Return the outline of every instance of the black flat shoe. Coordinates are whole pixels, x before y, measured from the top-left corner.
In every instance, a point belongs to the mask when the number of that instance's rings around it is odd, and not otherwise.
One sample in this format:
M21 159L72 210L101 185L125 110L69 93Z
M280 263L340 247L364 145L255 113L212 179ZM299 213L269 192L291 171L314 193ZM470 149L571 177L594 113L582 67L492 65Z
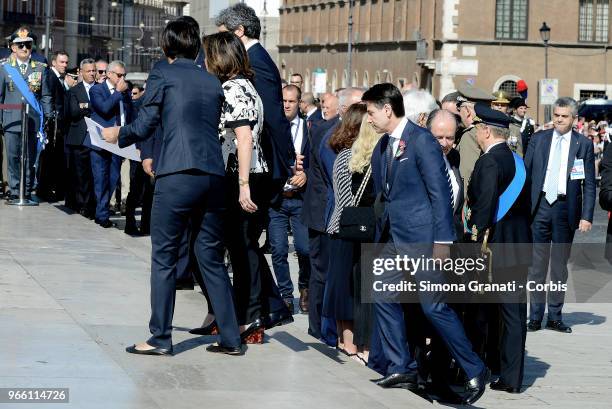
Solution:
M131 345L133 346L126 347L126 352L134 354L145 355L150 355L161 356L166 355L170 356L174 353L173 352L172 348L168 349L164 348L155 348L147 350L140 350L136 349L136 345Z
M541 329L541 321L535 320L530 320L527 325L527 331L532 332L533 332L537 331Z
M266 329L270 329L279 326L285 325L294 322L294 319L291 313L287 310L283 311L270 313L264 323Z
M195 328L190 330L189 332L190 334L201 335L214 335L218 334L218 329L217 324L215 319L211 323L204 327Z
M490 384L490 388L493 390L501 391L515 394L520 393L520 388L516 388L505 384L501 382L502 381L498 379Z
M568 326L564 324L561 320L556 320L552 321L548 320L546 325L546 329L549 329L564 333L572 333L572 329Z
M402 374L396 373L383 377L383 378L371 380L373 382L377 385L383 388L402 388L410 390L418 390L418 381L416 373L410 373Z
M476 402L483 394L486 388L486 384L487 384L490 377L490 373L489 369L485 368L479 375L467 381L465 385L465 390L467 393L464 399L464 404L470 405Z
M210 345L205 349L209 352L214 353L218 353L230 355L235 355L235 356L244 354L241 347L228 347L220 345L216 345L212 344L214 345Z

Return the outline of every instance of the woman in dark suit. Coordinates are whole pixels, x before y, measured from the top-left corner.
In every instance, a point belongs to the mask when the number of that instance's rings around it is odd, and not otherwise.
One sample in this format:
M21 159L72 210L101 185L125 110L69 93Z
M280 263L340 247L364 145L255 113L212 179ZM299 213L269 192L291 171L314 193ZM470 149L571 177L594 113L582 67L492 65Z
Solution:
M151 236L152 246L151 299L152 313L149 325L152 336L147 342L134 345L125 350L130 353L153 355L172 355L171 330L175 299L175 285L180 242L190 222L200 226L195 241L194 250L214 311L220 335L220 344L207 346L207 351L235 355L242 354L240 338L229 277L223 265L223 222L225 182L225 170L217 131L224 97L220 82L213 76L196 65L194 61L200 49L199 33L191 23L176 19L167 25L162 36L162 47L169 63L158 63L150 72L144 97L137 120L126 126L105 129L103 133L106 140L114 144L118 139L120 148L149 138L160 124L163 130L163 138L159 160L156 167L156 181L152 212Z

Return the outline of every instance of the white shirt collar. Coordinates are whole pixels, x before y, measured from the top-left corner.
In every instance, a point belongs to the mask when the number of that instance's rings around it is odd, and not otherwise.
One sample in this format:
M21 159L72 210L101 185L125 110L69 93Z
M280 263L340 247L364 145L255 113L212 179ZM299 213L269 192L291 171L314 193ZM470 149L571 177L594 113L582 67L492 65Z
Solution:
M315 113L317 109L318 108L314 107L309 111L307 112L306 117L308 118Z
M51 67L52 71L54 72L57 77L61 79L61 75L60 74L55 67Z
M249 39L247 42L246 46L245 44L245 49L248 51L250 48L256 44L257 44L260 42L256 39Z
M562 135L555 129L554 128L553 135L554 138L563 137L564 140L569 140L569 138L571 135L572 131L571 129L566 133Z
M31 59L30 57L28 60L24 61L20 60L17 56L15 56L16 62L17 60L18 65L24 64L28 65L30 63Z
M393 132L389 134L391 138L392 137L396 139L401 139L403 131L406 126L408 122L408 120L406 117L402 117L399 123L393 131Z
M292 121L291 120L291 124L294 124L299 125L300 121L300 119L299 115L296 115Z
M495 146L499 145L503 143L506 143L506 141L500 141L498 142L497 142L489 146L484 153L486 154L487 153Z

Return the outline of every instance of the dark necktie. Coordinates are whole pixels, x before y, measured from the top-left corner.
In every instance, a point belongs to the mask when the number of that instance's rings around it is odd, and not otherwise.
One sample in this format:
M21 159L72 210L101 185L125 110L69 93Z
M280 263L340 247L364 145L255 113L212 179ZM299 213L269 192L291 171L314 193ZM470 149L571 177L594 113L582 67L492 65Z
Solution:
M387 182L389 179L389 177L393 163L393 146L394 138L387 134L388 138L388 142L386 150L387 169L386 176Z

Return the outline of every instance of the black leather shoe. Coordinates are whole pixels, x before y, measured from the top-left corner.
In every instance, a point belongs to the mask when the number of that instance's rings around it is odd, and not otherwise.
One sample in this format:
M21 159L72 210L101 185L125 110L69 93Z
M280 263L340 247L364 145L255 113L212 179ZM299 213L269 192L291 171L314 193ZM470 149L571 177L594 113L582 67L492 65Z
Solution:
M514 393L512 394L520 393L520 388L513 387L505 384L501 382L502 381L498 379L490 384L490 388L493 390L502 391L509 393Z
M450 388L448 384L439 382L440 383L433 383L427 386L427 393L431 396L432 394L437 397L436 401L440 403L459 405L463 403L463 399L456 393Z
M396 373L384 377L379 379L371 380L373 382L377 385L383 388L402 388L412 390L418 389L418 383L417 374L413 372L404 374Z
M266 329L270 329L279 326L285 325L294 322L294 318L293 318L291 313L287 310L283 311L270 313L264 323Z
M289 298L284 298L283 301L287 307L289 311L290 311L292 315L294 311L293 297Z
M572 329L568 326L567 326L560 320L556 320L552 321L548 320L546 325L546 329L549 329L564 333L572 333Z
M240 347L228 347L220 345L210 345L205 349L209 352L216 353L220 353L230 355L242 355L243 353L242 348Z
M176 290L193 290L194 288L194 284L193 279L189 278L188 279L184 279L176 280L175 287Z
M486 388L486 384L487 384L490 377L490 373L489 369L485 368L479 375L467 381L465 385L465 390L467 393L464 398L464 404L470 405L476 402L483 394Z
M134 222L134 224L130 223L126 223L124 230L124 233L129 235L132 236L140 236L142 235Z
M174 353L173 352L172 348L168 349L162 348L157 348L146 350L140 350L136 349L136 345L133 345L126 348L126 352L134 354L147 355L153 355L158 356L167 355L171 355Z
M116 223L113 222L107 219L108 220L100 221L96 221L96 223L100 226L104 228L116 227Z
M264 328L263 319L259 318L254 321L240 334L241 342L243 344L245 344L247 339L253 334Z
M217 325L216 320L215 320L211 322L211 323L204 327L200 327L192 329L188 332L191 334L200 335L214 335L213 332L216 334L218 333L218 329Z
M535 320L530 320L527 325L527 331L532 332L533 332L537 331L541 329L541 321Z

